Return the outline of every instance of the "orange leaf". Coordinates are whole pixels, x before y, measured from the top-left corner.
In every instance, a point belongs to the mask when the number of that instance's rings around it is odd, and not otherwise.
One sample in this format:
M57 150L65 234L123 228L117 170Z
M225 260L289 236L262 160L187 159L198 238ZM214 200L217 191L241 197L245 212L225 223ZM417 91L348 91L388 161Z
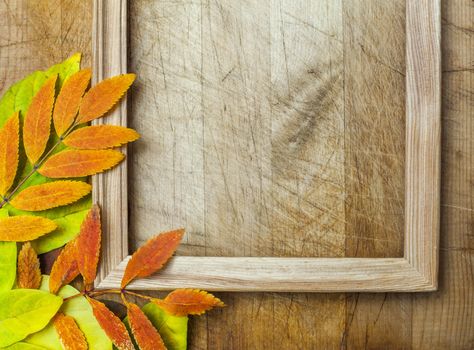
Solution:
M102 303L96 300L87 297L87 299L91 305L93 310L93 314L101 327L110 339L115 346L120 350L135 350L134 346L125 326L117 316L112 312Z
M49 289L51 293L56 294L61 287L71 282L75 278L79 275L79 271L76 259L76 243L77 239L74 239L67 244L56 259L52 267L50 274L49 285Z
M104 80L93 87L85 94L80 107L78 121L84 123L98 118L102 116L106 113L113 107L129 88L135 79L135 74L125 74L106 79Z
M19 113L15 112L6 122L3 128L0 132L0 196L4 196L11 186L14 181L18 166L19 131Z
M23 140L26 154L31 163L35 164L44 152L50 135L51 114L53 108L57 75L55 75L48 79L39 91L33 98L24 120L23 131Z
M58 313L53 320L53 324L59 337L60 341L62 345L65 350L88 350L88 345L86 339L84 335L73 318L69 316L62 313Z
M111 168L124 159L124 155L118 151L112 150L66 150L50 157L38 171L42 175L51 178L63 178L80 177L92 175L99 173Z
M119 126L109 125L98 125L96 126L91 126L78 129L65 138L64 143L65 144L70 147L80 149L103 149L121 146L121 145L135 140L139 138L139 134L135 130Z
M18 194L10 203L13 207L21 210L30 211L39 211L48 209L72 203L86 195L91 191L91 185L80 181L58 181L32 186L27 188Z
M57 227L56 223L50 219L34 216L15 216L11 217L0 218L0 241L17 241L15 242L29 241L37 238L56 229Z
M215 307L221 307L225 306L222 301L211 294L197 289L177 289L169 294L164 300L158 299L153 299L153 302L158 306L170 314L176 316L199 315Z
M145 277L150 275L161 268L173 254L180 242L184 233L183 229L167 232L154 237L149 240L133 254L126 267L122 280L121 287L123 288L136 277Z
M78 112L82 98L89 84L91 77L91 69L84 69L74 74L68 79L64 83L55 103L53 118L54 125L56 132L60 137L73 123Z
M77 252L81 253L76 255L79 270L83 277L86 285L92 284L96 276L97 264L98 264L101 241L101 233L100 210L98 205L94 205L88 213L81 226L80 232L77 241Z
M22 248L18 256L18 267L17 276L18 274L17 283L19 288L39 289L41 282L42 275L41 277L40 265L38 257L35 251L31 246L30 242L26 242L28 243L23 244Z
M165 345L160 335L156 329L147 317L143 312L136 304L132 303L127 303L127 314L133 336L139 346L140 350L166 350Z

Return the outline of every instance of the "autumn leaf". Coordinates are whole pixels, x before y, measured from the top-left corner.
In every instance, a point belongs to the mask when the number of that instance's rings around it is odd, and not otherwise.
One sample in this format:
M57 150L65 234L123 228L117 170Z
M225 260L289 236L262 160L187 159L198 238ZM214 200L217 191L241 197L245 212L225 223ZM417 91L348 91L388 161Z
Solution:
M18 256L18 268L17 275L18 273L17 283L19 288L38 289L41 283L41 277L40 265L38 257L35 251L29 242L22 245L22 248Z
M14 199L10 201L11 205L18 209L28 211L40 211L52 208L69 204L74 202L91 192L91 185L81 181L57 181L29 187L28 187L17 195Z
M58 313L54 318L53 323L62 345L65 350L88 350L88 345L84 335L73 318L62 313Z
M170 314L176 316L199 315L215 307L222 307L225 305L222 301L211 294L201 290L193 289L177 289L166 296L165 300L157 299L153 299L153 303L160 307Z
M54 75L46 81L43 86L34 97L24 119L23 130L23 141L27 157L32 164L36 163L44 152L50 135L51 116L54 102L56 80L58 75Z
M19 113L15 112L6 122L2 130L0 130L0 196L4 196L13 184L18 166L19 131Z
M124 155L118 151L112 150L66 150L54 155L48 159L38 171L42 175L51 178L63 178L80 177L92 175L99 173L111 168L124 159Z
M136 277L146 277L158 270L164 265L173 254L178 246L184 234L183 228L178 230L162 233L154 237L149 240L133 254L131 258L127 264L121 284L121 288L123 288Z
M102 328L113 343L119 350L135 350L134 346L125 326L117 316L113 313L102 303L96 300L86 297L92 307L94 316Z
M29 241L37 238L56 229L57 226L55 222L46 218L34 216L26 216L20 215L18 216L0 218L0 241L14 241L18 242Z
M78 149L106 149L120 146L129 142L137 140L139 138L139 134L135 130L124 127L112 125L99 125L95 126L90 126L75 130L68 136L63 141L67 146Z
M49 284L49 289L51 293L56 294L62 286L67 284L71 282L75 278L79 275L79 271L77 262L76 257L76 245L77 239L74 239L67 244L61 252L55 261L52 268L50 273Z
M76 255L76 257L78 268L84 279L85 286L92 284L96 276L97 266L99 258L101 239L101 233L100 210L98 205L94 205L91 209L81 225L81 229L77 241L76 250L81 253Z
M82 123L85 123L98 118L102 116L106 113L113 107L129 88L135 79L135 74L124 74L104 80L93 87L85 94L80 107L78 121Z
M130 325L131 330L135 340L139 346L140 350L166 350L164 343L160 335L156 329L151 322L143 312L136 304L132 303L127 303L127 311L128 321Z
M54 105L53 121L56 132L60 137L64 132L68 130L73 123L78 112L81 101L90 81L92 73L90 69L84 69L74 74L66 80L56 100L55 107Z

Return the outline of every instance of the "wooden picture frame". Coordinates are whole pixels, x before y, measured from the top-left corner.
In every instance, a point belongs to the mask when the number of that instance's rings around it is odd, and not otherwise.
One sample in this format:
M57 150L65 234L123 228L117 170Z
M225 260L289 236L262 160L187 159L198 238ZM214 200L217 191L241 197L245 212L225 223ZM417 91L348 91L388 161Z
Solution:
M440 198L440 155L441 147L440 92L441 80L440 51L440 0L407 0L406 7L406 102L405 222L404 258L289 258L267 257L203 257L177 256L158 274L132 282L128 288L139 290L167 290L177 288L196 288L214 291L331 292L415 292L437 290ZM97 288L118 288L128 259L127 212L127 165L123 164L111 171L93 178L94 201L99 203L103 210L103 247ZM93 52L95 81L126 72L127 68L127 0L94 0ZM125 100L107 119L108 124L127 125L127 108Z

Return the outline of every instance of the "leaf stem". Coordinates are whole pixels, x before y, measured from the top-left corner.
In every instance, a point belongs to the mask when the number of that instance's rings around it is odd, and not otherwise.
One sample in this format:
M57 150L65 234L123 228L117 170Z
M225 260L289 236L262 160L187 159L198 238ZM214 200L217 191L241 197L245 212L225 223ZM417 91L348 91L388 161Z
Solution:
M63 302L65 302L69 300L73 299L77 297L82 296L86 293L82 292L79 292L81 293L78 293L63 299Z

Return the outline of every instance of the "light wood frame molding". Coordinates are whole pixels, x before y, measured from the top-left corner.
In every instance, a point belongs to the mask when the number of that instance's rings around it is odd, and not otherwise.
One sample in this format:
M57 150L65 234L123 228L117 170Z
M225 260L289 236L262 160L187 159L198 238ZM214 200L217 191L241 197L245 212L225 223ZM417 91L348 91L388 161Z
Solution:
M406 103L405 226L404 258L289 258L267 257L203 257L177 256L160 272L148 278L135 281L128 288L139 290L168 290L176 288L197 288L212 291L332 292L411 292L432 291L437 289L438 279L439 218L440 212L441 96L440 0L406 0ZM103 209L103 244L100 271L96 283L97 288L118 288L128 259L127 184L127 165L123 163L112 171L93 177L94 199ZM95 81L126 72L127 68L127 0L94 0L93 41L93 67ZM107 119L108 124L127 125L127 107L125 100Z

